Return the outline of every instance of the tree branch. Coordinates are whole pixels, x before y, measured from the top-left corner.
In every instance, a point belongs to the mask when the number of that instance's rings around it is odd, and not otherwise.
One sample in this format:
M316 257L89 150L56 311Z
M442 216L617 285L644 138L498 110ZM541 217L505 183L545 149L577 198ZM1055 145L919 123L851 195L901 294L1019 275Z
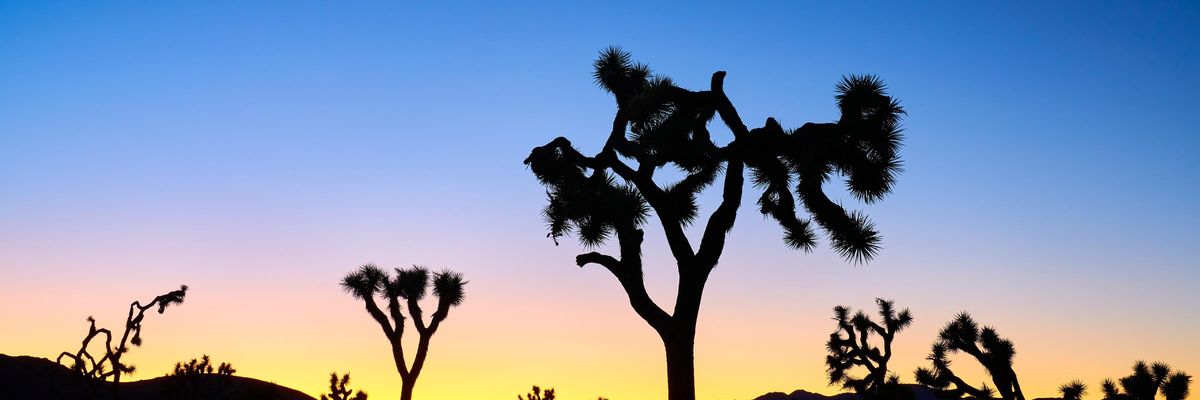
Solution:
M741 160L731 159L726 168L722 202L710 217L702 238L698 258L703 268L710 269L715 266L724 248L727 233L731 230L736 218L737 211L740 206L744 181L743 170L744 165Z
M583 267L588 264L597 264L604 267L614 274L618 274L619 261L611 256L606 255L596 252L592 252L576 256L576 263L579 267Z
M666 200L667 194L654 182L645 175L638 173L619 159L615 153L609 152L596 157L598 161L603 165L608 167L623 179L634 184L650 206L654 209L663 228L672 254L677 261L686 262L695 256L694 251L684 232L681 219L676 214Z

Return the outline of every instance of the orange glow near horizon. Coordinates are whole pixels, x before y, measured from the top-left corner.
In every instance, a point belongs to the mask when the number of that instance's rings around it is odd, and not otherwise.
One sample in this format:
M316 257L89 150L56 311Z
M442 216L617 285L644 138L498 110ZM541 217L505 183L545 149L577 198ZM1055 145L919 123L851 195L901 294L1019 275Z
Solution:
M597 281L580 288L563 287L545 288L531 281L505 288L478 279L469 284L467 303L453 310L434 339L428 362L415 392L419 399L509 398L534 386L555 387L563 398L651 399L665 397L665 370L661 346L655 334L628 309L617 286L598 270L565 270ZM175 362L209 353L216 362L232 362L239 374L291 387L315 396L325 392L328 372L352 373L352 387L366 390L374 398L398 398L400 382L384 338L358 302L331 283L300 282L290 291L307 295L287 298L251 297L256 290L233 286L219 295L196 283L183 306L146 317L144 347L134 349L126 359L140 368L132 379L146 379L167 373ZM784 293L748 297L756 288L735 286L716 278L712 283L700 323L696 352L698 399L750 399L772 391L790 392L799 389L828 394L840 392L826 383L823 366L824 342L833 327L826 304L775 304L773 299L789 297L803 303L806 296ZM1137 322L1100 331L1086 323L1045 329L1039 316L986 309L973 313L981 323L993 325L1018 344L1016 366L1028 398L1054 397L1059 384L1081 378L1093 388L1087 398L1098 398L1098 383L1103 378L1124 376L1135 359L1164 360L1185 371L1195 371L1198 354L1181 336L1167 337ZM100 326L117 327L125 316L118 295L93 293L84 288L71 288L72 293L99 297L85 304L55 303L54 295L18 289L3 294L5 303L46 304L47 308L6 308L4 319L16 322L5 328L2 353L52 357L60 351L74 349L86 328L82 317L95 310ZM927 349L940 326L952 317L955 309L898 298L899 307L911 306L918 320L898 337L891 369L910 383L912 370L923 365ZM973 361L959 357L955 365L976 384L985 378ZM870 298L848 305L872 311ZM290 290L264 283L257 290ZM1130 340L1153 337L1157 342Z

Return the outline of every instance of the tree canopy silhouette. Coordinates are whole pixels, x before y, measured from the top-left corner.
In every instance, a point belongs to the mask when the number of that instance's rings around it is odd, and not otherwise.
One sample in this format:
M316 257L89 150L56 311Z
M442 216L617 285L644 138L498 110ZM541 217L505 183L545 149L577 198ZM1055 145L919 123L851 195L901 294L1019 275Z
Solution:
M963 352L973 357L986 369L1003 400L1025 400L1013 367L1015 347L1011 340L1000 337L994 328L988 327L981 328L968 313L960 313L939 332L939 340L932 345L931 354L927 359L932 363L932 369L918 368L915 373L918 383L933 388L938 397L947 398L958 398L964 395L978 399L990 399L995 392L985 384L977 388L965 382L952 371L948 353Z
M1143 361L1137 361L1132 369L1133 373L1116 381L1106 378L1101 387L1104 394L1104 400L1154 400L1157 393L1161 392L1166 400L1183 400L1187 398L1190 390L1191 376L1181 371L1172 371L1168 364L1161 362L1150 364Z
M410 400L417 380L421 372L427 356L431 339L447 316L450 309L461 304L465 297L464 287L466 283L461 274L447 270L432 274L431 282L429 270L419 266L407 269L396 269L394 277L373 264L366 264L343 278L341 285L349 293L363 301L367 311L380 326L391 345L395 364L402 381L401 400ZM402 341L406 318L401 310L406 307L419 336L417 349L410 368L406 361ZM431 283L433 292L437 297L437 307L427 324L419 301L425 298ZM387 315L375 302L377 296L386 300Z
M834 173L844 175L849 193L867 203L881 200L891 189L901 168L898 152L902 138L899 121L904 112L898 102L887 95L882 80L873 76L846 76L837 86L835 100L842 116L834 123L807 123L797 129L785 129L771 117L760 128L748 129L724 91L725 71L713 73L709 90L693 91L679 87L668 77L653 74L647 65L632 62L629 52L608 47L593 64L595 81L615 98L617 109L606 144L595 156L585 156L563 136L533 150L524 162L547 189L549 203L543 211L552 239L574 234L587 249L615 239L619 246L619 255L589 252L576 257L576 265L598 264L611 272L622 286L634 311L660 335L666 351L669 400L695 399L693 351L696 323L705 283L720 257L740 206L747 168L753 185L762 191L758 199L759 211L777 221L784 230L784 242L795 249L812 250L818 239L808 218L796 215L799 204L824 231L832 247L850 261L861 262L872 258L879 249L880 236L863 213L847 211L823 192ZM642 258L643 226L653 213L660 222L680 276L674 310L668 313L650 298L643 283ZM683 230L699 218L698 193L717 182L721 175L721 202L707 220L697 248ZM724 147L711 137L707 125L717 114L734 135ZM659 183L654 174L663 167L677 168L686 175L676 182Z
M851 317L849 308L840 305L834 308L834 319L837 323L837 330L831 334L826 346L829 353L826 357L826 363L830 384L842 384L843 389L851 389L868 400L883 398L897 398L901 394L892 392L900 389L898 376L888 377L888 364L892 355L892 343L897 333L912 324L913 318L908 308L897 312L894 306L894 301L876 298L881 320L877 323L860 310ZM867 374L861 378L850 375L849 371L856 367L864 368ZM877 346L872 346L869 340L872 334L878 336L882 342L882 350Z
M55 359L60 365L64 358L72 361L71 369L89 380L93 394L97 387L95 384L108 378L112 378L111 397L119 400L119 385L122 374L135 372L135 365L122 363L121 359L129 350L128 344L139 348L142 344L142 324L146 311L156 307L159 314L164 313L167 307L173 304L182 304L188 289L187 285L181 285L179 289L157 296L144 305L139 301L135 301L130 304L123 334L114 347L112 332L106 328L97 328L95 319L90 316L86 319L90 324L88 333L83 340L80 349L74 354L64 351ZM91 341L101 336L104 336L104 353L98 359L89 352Z
M1059 386L1059 390L1063 400L1081 400L1083 395L1087 394L1087 386L1081 381L1075 380Z

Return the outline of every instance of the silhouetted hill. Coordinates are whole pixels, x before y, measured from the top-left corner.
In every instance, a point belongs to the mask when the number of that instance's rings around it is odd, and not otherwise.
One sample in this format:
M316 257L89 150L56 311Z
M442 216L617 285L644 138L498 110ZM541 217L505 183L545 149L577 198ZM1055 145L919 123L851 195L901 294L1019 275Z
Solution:
M25 356L8 356L0 353L0 388L3 388L3 398L21 399L76 400L86 399L87 383L68 369L48 359ZM234 376L229 379L222 399L307 400L315 400L314 398L296 390L251 378ZM121 383L121 400L155 400L164 399L164 389L170 378L166 377L158 377L152 379ZM191 383L202 384L213 376L190 377ZM109 383L105 383L103 390L107 391Z
M840 393L832 396L828 396L803 390L797 390L788 395L781 392L774 392L765 394L754 399L755 400L861 400L861 396L853 393ZM902 385L913 390L914 395L914 400L938 400L931 390L923 386L917 385L908 384Z

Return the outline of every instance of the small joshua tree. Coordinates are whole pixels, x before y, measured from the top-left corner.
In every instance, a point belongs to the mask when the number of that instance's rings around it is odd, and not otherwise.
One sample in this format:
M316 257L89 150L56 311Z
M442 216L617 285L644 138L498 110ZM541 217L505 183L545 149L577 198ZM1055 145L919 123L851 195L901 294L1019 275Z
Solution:
M1083 395L1087 393L1086 385L1082 381L1075 380L1060 386L1059 390L1063 400L1081 400Z
M1105 400L1153 400L1160 391L1167 400L1184 400L1189 394L1191 377L1182 371L1172 372L1168 364L1161 362L1150 364L1143 361L1137 361L1133 367L1133 373L1116 381L1107 378L1102 384L1102 390Z
M231 364L223 362L214 368L209 355L205 354L199 359L194 358L187 362L177 362L169 375L163 388L164 397L168 399L191 400L214 400L224 398L233 398L235 394L231 386L232 378L236 371Z
M938 341L934 343L928 360L932 362L932 369L919 368L915 371L917 383L933 388L938 397L949 398L958 398L964 395L979 399L992 398L993 391L985 385L977 388L968 384L956 375L950 368L948 353L962 352L972 356L987 370L1003 400L1024 400L1017 377L1012 367L1015 354L1015 347L1011 341L1000 337L992 327L979 328L977 323L966 312L959 314L940 331Z
M365 391L359 390L356 394L352 389L347 389L350 379L349 372L339 379L336 372L331 372L329 381L330 395L321 394L320 400L367 400L368 396Z
M430 273L426 268L415 266L410 269L395 269L396 277L390 277L388 273L373 264L366 264L343 278L341 285L349 293L363 301L367 311L380 326L391 345L394 361L402 381L401 400L410 400L417 380L425 362L432 337L448 314L450 308L460 305L464 298L464 281L461 274L447 270L433 274L432 280L433 292L438 297L437 308L427 324L419 303L425 296L430 285ZM406 362L402 341L406 318L401 311L406 307L419 336L418 345L411 367ZM376 304L376 297L382 297L387 303L387 314Z
M113 341L113 333L105 328L97 328L95 319L90 316L86 319L90 324L88 333L83 340L80 348L76 353L62 352L56 359L57 363L62 364L65 358L71 361L71 369L87 379L94 396L98 383L107 379L112 378L111 396L114 400L119 398L119 386L122 374L135 372L135 365L122 363L121 359L128 352L130 344L139 348L142 344L142 324L146 311L157 307L157 313L162 314L169 305L182 303L188 289L187 285L181 285L180 289L158 296L144 305L137 300L130 304L124 331L114 348ZM92 341L100 336L104 337L104 353L97 358L88 351Z
M555 400L555 389L551 388L548 388L544 390L535 384L531 389L531 392L524 396L520 395L516 396L518 400Z
M594 77L599 85L614 96L617 109L604 147L592 157L581 152L564 136L532 150L524 162L547 190L549 204L543 210L552 240L574 234L586 249L615 241L619 247L614 255L591 252L576 256L576 266L595 264L608 270L622 286L634 311L659 335L665 349L669 400L695 400L694 351L696 328L704 288L712 271L717 265L741 204L747 174L758 193L758 211L781 224L785 245L807 251L817 247L817 228L823 229L835 251L856 263L871 259L880 249L881 237L865 214L846 210L824 192L837 174L844 176L849 194L867 203L882 200L892 188L901 169L898 151L902 137L899 122L904 112L898 101L887 95L883 82L875 76L847 76L837 85L835 99L841 115L835 123L806 123L796 129L786 129L773 118L767 118L762 127L748 128L724 90L726 71L714 72L707 90L692 91L678 86L668 77L653 74L647 65L633 62L628 52L610 47L594 62ZM673 309L664 309L648 295L643 278L643 227L654 213L660 223L679 276ZM701 220L698 197L707 188L717 186L722 200L706 220ZM723 147L710 134L708 125L717 115L734 135ZM664 169L680 171L686 176L673 182L654 174ZM697 242L684 229L696 223L704 228Z
M875 399L883 397L888 388L898 388L898 377L893 376L895 383L889 386L887 376L887 365L892 355L892 342L898 332L909 326L913 319L909 310L905 309L897 313L893 301L877 298L876 302L879 308L880 324L874 321L862 311L850 316L848 307L838 306L833 309L838 326L836 331L831 334L826 346L829 353L826 358L827 370L831 385L841 383L844 389L852 389L866 399ZM859 378L851 376L847 373L856 366L866 369L866 376ZM880 347L871 345L868 340L873 333L883 340L881 352Z

